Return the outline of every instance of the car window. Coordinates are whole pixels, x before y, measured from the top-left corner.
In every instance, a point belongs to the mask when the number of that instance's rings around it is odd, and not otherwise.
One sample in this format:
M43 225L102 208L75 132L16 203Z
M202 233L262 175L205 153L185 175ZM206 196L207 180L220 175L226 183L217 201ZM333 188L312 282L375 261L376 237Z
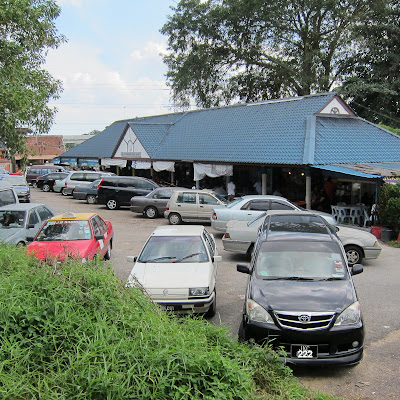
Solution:
M60 241L83 240L88 240L92 238L92 236L89 225L89 221L75 220L68 220L56 221L47 221L41 230L36 239L38 241Z
M152 236L146 244L138 258L138 262L171 263L177 263L182 262L186 263L199 262L206 262L209 260L203 240L200 236ZM168 268L168 264L166 264L166 268Z
M176 203L185 203L196 204L196 193L195 193L181 192L183 193L179 193L177 197Z
M29 212L29 217L28 224L32 225L31 224L35 225L39 223L39 219L35 211L36 210L31 210L30 214Z
M4 210L0 211L0 217L1 227L19 227L24 225L25 217L25 212L23 211L19 211Z
M277 201L271 201L271 210L294 210L295 208L290 204L284 203Z
M106 232L107 228L107 224L105 222L100 216L97 215L93 217L93 219L97 224L102 234Z
M131 188L136 188L136 180L132 179L120 179L118 186L120 187Z
M155 194L154 192L153 198L158 199L170 199L170 198L172 194L172 190L170 189L161 189L163 190L158 190Z
M101 175L100 173L88 173L84 175L84 180L89 182L93 182L95 180L99 179Z
M217 199L211 195L207 194L199 194L199 203L201 204L218 205L219 203Z
M136 187L143 190L154 190L155 187L154 187L152 183L146 181L138 180L136 183Z
M5 190L0 190L0 206L8 205L9 204L13 204L17 202L15 194L13 190L14 189L3 189Z
M70 176L69 180L77 180L81 181L85 180L84 175L84 173L74 173Z
M114 179L106 178L104 177L102 181L102 186L115 187L119 186L118 185L118 179Z
M253 200L249 202L246 209L249 210L262 211L266 211L271 209L270 202L269 200Z
M203 237L211 255L212 258L215 254L215 243L210 234L205 230L203 232Z
M42 221L44 221L52 217L54 215L45 207L39 207L37 210L38 213L41 220Z

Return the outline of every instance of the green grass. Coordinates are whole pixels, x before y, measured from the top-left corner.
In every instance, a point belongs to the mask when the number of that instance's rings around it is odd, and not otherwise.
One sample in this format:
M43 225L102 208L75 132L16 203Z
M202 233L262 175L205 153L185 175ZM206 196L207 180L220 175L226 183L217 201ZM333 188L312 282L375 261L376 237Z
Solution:
M0 244L0 399L23 399L158 399L327 399L331 397L320 394L313 394L304 389L292 375L291 370L284 365L270 349L239 343L230 339L226 329L214 326L201 318L177 318L161 312L139 289L127 288L99 261L85 264L73 263L51 266L39 264L36 260L26 257L23 249Z

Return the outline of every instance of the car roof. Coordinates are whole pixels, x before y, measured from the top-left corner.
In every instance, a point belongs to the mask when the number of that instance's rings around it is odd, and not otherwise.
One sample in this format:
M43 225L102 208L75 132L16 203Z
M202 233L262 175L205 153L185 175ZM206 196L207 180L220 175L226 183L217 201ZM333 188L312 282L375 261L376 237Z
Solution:
M275 200L281 200L290 201L284 197L280 196L272 195L245 195L240 197L244 200L255 200L260 199L260 200L264 199Z
M24 211L29 210L35 208L39 206L43 206L47 207L47 206L41 203L13 203L15 204L11 204L0 207L0 211L6 210L15 211Z
M158 227L152 232L151 236L197 236L202 235L203 231L205 230L204 226L200 225L182 225L176 226L164 225Z
M82 213L64 212L66 213L58 214L49 219L49 221L66 220L88 220L93 216L98 214L96 213Z
M214 193L212 189L190 189L182 188L175 191L177 192L181 192L198 193Z

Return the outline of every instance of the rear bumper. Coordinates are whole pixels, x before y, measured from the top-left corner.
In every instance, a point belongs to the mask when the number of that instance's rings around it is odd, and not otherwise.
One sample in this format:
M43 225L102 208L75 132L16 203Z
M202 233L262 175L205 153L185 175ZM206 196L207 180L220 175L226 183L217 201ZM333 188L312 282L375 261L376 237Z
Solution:
M78 200L85 200L87 196L87 193L77 192L72 192L73 198L77 199Z
M225 221L221 221L215 220L212 218L210 218L211 225L214 230L221 232L225 232L226 230L226 223Z
M224 250L240 254L247 254L248 250L251 245L251 242L234 240L222 238L222 241Z
M144 209L143 207L135 206L130 206L130 211L136 213L142 213L140 214L144 213Z

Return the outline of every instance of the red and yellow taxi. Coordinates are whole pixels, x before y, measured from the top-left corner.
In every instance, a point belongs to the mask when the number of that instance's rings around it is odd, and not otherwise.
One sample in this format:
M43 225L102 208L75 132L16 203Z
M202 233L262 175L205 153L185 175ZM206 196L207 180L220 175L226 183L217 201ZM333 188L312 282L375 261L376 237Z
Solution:
M48 220L41 228L36 236L27 248L28 253L43 261L53 261L62 262L69 258L80 259L84 262L91 260L96 256L106 259L110 259L113 240L113 228L110 221L106 221L96 213L73 213L70 212L56 215Z

